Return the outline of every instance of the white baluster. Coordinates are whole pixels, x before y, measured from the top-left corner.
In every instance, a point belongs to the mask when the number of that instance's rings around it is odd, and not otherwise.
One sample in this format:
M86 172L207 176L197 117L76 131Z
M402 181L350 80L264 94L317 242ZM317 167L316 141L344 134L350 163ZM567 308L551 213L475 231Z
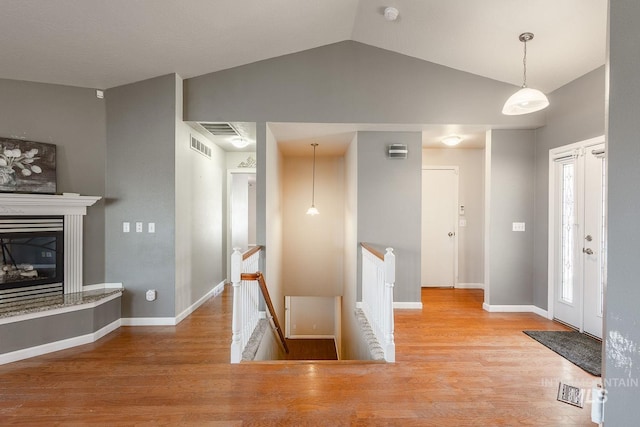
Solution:
M242 351L244 347L242 333L243 326L242 307L241 282L242 258L242 254L238 248L234 248L234 251L231 257L231 280L234 292L233 293L233 307L232 330L231 357L231 363L240 363L242 356Z

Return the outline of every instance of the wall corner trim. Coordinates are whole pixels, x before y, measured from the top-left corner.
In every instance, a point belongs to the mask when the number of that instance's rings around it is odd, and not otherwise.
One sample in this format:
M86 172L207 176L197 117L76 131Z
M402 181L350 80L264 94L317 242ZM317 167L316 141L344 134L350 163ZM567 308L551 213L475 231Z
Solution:
M528 313L533 313L545 318L548 318L548 312L534 305L490 305L486 303L483 303L483 309L488 312L495 312Z

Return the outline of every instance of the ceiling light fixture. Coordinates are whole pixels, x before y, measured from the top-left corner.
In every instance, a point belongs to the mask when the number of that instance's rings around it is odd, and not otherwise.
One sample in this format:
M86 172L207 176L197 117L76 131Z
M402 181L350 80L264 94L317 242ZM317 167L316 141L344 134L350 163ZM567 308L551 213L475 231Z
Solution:
M443 138L441 142L448 146L454 146L459 144L463 140L460 136L454 135L452 135L447 137Z
M550 104L547 98L541 91L527 87L527 66L526 62L527 56L527 42L534 38L534 33L526 32L519 35L519 40L524 43L524 51L523 64L524 68L522 88L508 98L501 112L506 115L520 115L535 112L545 108Z
M248 146L250 142L247 140L241 137L234 137L236 138L232 138L230 141L233 146L237 148L244 148Z
M316 147L319 145L316 143L312 143L311 146L313 146L313 163L312 186L312 202L311 207L307 210L306 214L309 215L314 216L319 214L318 210L315 206L315 167Z
M397 19L399 15L399 10L394 7L386 7L384 10L384 17L386 20L391 22L397 20Z

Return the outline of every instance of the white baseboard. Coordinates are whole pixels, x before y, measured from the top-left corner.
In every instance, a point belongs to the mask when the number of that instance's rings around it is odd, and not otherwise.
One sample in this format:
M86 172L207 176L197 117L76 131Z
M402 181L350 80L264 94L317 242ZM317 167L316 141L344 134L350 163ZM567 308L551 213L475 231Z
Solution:
M335 336L330 334L326 335L312 335L307 334L303 335L291 335L286 338L291 339L334 339L335 341Z
M393 304L393 308L396 309L413 309L420 310L424 307L423 306L421 302L394 302ZM356 302L356 308L362 309L363 305L362 306L362 302Z
M80 336L66 339L29 348L19 350L3 354L0 354L0 365L9 363L58 351L86 344L94 342L98 340L121 326L121 320L119 319L95 332Z
M178 324L203 304L209 299L218 295L224 290L225 281L222 281L190 306L183 311L176 317L150 317L122 318L122 326L174 326Z
M136 317L134 318L121 318L122 326L176 326L176 317Z
M533 305L490 305L486 303L483 303L483 310L490 312L501 312L524 313L533 313L546 318L548 317L547 311Z
M394 309L413 309L420 310L423 308L423 304L420 302L394 302L393 305Z
M482 283L459 283L455 285L456 290L457 289L484 289L484 284Z
M178 315L176 318L175 324L178 324L198 308L205 302L212 297L219 295L224 289L225 281L222 281L212 289Z

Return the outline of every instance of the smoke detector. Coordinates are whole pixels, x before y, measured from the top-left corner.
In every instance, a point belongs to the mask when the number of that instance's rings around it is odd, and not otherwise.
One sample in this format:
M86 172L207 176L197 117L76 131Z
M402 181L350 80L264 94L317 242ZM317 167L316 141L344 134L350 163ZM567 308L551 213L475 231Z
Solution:
M394 21L397 19L399 15L399 10L394 7L386 7L384 10L384 18L388 21Z

